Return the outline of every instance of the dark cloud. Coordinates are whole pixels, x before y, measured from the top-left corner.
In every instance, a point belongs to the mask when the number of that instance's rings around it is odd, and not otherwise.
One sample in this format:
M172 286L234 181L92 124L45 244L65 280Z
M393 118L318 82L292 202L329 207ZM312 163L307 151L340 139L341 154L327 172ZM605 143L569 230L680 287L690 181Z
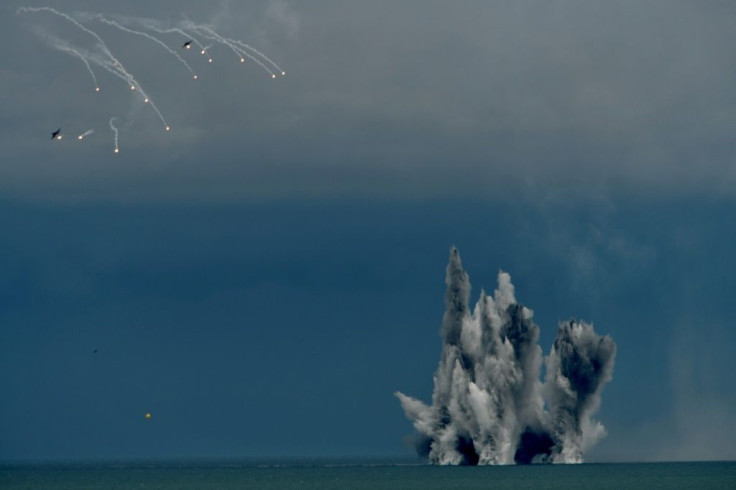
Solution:
M706 9L687 2L610 3L466 2L459 6L437 1L362 5L355 3L313 2L303 4L272 0L242 6L226 2L209 8L195 3L130 4L69 2L63 9L175 20L182 18L211 23L225 35L247 41L284 66L289 75L273 83L253 66L243 69L223 46L216 50L216 66L192 65L203 72L201 83L192 84L182 66L152 45L103 25L96 26L153 96L175 130L170 136L159 132L154 116L115 89L117 81L99 74L114 95L92 98L81 62L49 49L33 33L34 26L74 38L73 31L44 16L15 16L19 2L4 7L2 44L14 46L3 53L2 85L15 96L4 101L3 137L12 166L4 169L4 193L39 194L27 181L49 171L44 160L65 170L54 176L60 190L76 195L156 198L156 192L107 181L111 171L100 171L92 181L80 182L79 175L110 161L108 133L99 131L83 150L39 147L38 133L53 125L100 127L113 114L127 119L126 153L117 160L127 166L145 160L144 176L155 182L162 161L171 166L163 196L212 199L325 194L386 196L533 195L551 193L550 187L570 193L633 192L729 194L734 180L732 135L736 102L732 89L736 76L732 56L734 7L728 3L710 3ZM449 178L464 182L462 188L445 184ZM176 46L179 37L169 36L166 41Z

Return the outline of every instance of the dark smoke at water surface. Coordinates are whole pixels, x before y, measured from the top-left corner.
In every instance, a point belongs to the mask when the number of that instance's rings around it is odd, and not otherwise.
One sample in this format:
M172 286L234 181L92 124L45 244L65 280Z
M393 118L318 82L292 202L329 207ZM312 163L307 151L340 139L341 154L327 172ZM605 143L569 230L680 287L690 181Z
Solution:
M532 321L533 311L516 302L514 287L507 272L498 274L498 288L492 297L483 292L474 308L469 308L470 284L456 248L452 248L446 274L445 310L441 328L443 343L441 359L434 378L434 389L431 406L397 391L402 407L417 431L416 450L435 464L582 463L584 452L605 435L605 428L591 416L599 409L602 388L612 377L616 346L611 337L598 335L590 324L573 320L561 323L549 355L544 360L539 344L539 327ZM542 361L546 366L545 382L539 380Z

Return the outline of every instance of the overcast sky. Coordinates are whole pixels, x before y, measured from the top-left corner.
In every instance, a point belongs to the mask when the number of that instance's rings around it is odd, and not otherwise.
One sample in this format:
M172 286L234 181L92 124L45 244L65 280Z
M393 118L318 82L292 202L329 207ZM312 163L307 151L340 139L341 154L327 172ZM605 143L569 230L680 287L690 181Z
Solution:
M450 245L458 245L476 294L492 290L498 269L510 272L520 301L535 311L545 352L552 343L557 322L575 315L618 342L616 367L599 415L609 434L589 456L593 460L736 459L736 383L733 378L736 211L736 5L730 1L375 1L124 2L75 0L32 5L10 0L0 10L0 310L0 459L215 456L412 455L401 439L412 430L392 394L397 389L428 400L439 352L445 266ZM258 48L287 72L275 79L251 60L244 64L223 44L210 47L213 62L179 47L186 39L177 33L158 36L198 73L197 82L175 57L156 44L97 21L85 20L154 100L171 131L126 83L93 64L99 94L82 60L53 48L60 40L81 50L99 50L93 37L49 12L15 13L23 6L50 6L84 20L84 13L101 13L120 20L151 18L173 23L187 19ZM110 117L117 117L120 153L115 155ZM51 142L49 134L60 126L66 138ZM94 129L81 143L75 136Z

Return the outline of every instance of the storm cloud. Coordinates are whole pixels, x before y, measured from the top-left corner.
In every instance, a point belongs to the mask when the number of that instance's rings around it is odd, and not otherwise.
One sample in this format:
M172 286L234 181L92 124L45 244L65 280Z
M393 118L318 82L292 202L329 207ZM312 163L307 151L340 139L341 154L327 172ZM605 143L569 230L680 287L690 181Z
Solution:
M458 5L440 1L388 3L258 1L246 5L161 2L153 10L147 2L96 2L93 9L115 19L146 17L203 23L229 38L242 39L276 60L289 75L273 83L257 65L244 69L226 46L213 47L213 67L188 59L202 78L196 85L176 59L165 60L158 47L100 22L93 25L125 64L138 74L172 127L172 134L161 134L150 112L137 108L126 137L126 154L117 156L125 170L105 167L92 178L82 178L111 158L109 132L86 141L85 151L40 147L34 135L60 125L105 128L110 116L128 116L129 102L86 94L90 83L80 61L47 48L31 31L40 24L61 38L75 34L55 19L14 15L23 2L13 0L2 10L0 41L14 49L3 52L2 84L13 96L2 101L6 128L0 136L8 161L31 160L32 164L2 168L1 189L16 196L48 196L49 187L80 197L117 200L129 198L213 200L293 196L486 197L491 182L506 182L493 190L494 196L594 195L605 192L732 195L734 179L732 132L736 110L736 70L730 46L735 44L733 5L725 1L696 6L690 2L464 2ZM63 9L76 14L90 8L86 2L70 2ZM178 49L181 35L162 39ZM446 186L448 179L463 180L465 186ZM111 84L107 74L99 82Z

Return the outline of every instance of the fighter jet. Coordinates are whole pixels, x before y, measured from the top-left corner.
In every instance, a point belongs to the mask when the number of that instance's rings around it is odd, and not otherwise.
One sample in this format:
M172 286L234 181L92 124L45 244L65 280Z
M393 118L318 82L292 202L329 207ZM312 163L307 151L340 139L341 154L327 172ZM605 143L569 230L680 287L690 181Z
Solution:
M182 46L183 48L190 49L190 45L192 41L193 40L187 40Z
M61 133L60 135L61 129L62 128L58 128L56 131L52 132L51 139L61 139Z

